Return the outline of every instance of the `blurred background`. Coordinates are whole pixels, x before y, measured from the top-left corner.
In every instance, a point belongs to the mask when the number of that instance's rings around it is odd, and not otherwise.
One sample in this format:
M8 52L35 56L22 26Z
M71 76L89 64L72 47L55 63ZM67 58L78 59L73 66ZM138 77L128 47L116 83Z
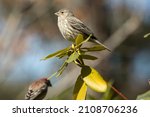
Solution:
M149 90L148 79L150 79L150 39L143 39L144 35L150 32L150 1L148 0L97 0L12 0L0 0L0 99L23 99L29 85L33 81L43 77L48 77L55 72L56 72L63 62L63 61L56 58L50 59L46 61L40 61L40 59L49 54L70 45L71 43L63 39L62 35L61 35L57 26L57 17L53 14L61 8L68 8L74 12L75 16L82 20L95 34L103 42L112 50L112 54L106 51L95 53L99 59L88 63L98 70L103 76L106 81L113 81L113 85L129 99L136 99L137 95L141 94L148 90ZM52 78L51 80L53 87L50 87L46 98L51 99L72 99L72 93L74 84L77 77L80 73L80 69L71 64L59 78ZM101 99L101 94L88 90L88 99ZM108 94L112 95L110 99L114 99L117 95L112 91Z

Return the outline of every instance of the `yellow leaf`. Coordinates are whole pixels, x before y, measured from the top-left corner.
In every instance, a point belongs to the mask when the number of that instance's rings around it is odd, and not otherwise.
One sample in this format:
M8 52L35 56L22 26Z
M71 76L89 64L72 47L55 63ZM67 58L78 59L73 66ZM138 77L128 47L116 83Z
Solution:
M81 74L77 79L74 89L73 94L73 98L77 100L85 100L86 97L87 87L85 83L81 78Z
M82 66L81 75L82 77L87 86L88 86L92 89L97 92L105 92L107 89L107 84L103 78L95 69L88 66L84 66L83 68Z
M91 39L92 34L91 33L87 39L82 41L82 42L75 46L77 48L81 47L82 44L88 41L89 41L90 37Z
M84 41L83 36L82 34L78 34L78 35L75 41L76 45L78 45Z

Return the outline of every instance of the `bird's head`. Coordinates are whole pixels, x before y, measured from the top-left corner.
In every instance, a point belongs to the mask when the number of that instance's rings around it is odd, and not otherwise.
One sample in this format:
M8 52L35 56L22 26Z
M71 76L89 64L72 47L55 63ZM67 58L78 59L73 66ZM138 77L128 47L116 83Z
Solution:
M65 18L69 16L73 16L73 14L70 10L66 9L62 9L60 10L54 14L58 16L58 17Z
M49 82L51 81L46 78L42 78L41 81L45 82L47 85L48 86L52 86L51 82Z

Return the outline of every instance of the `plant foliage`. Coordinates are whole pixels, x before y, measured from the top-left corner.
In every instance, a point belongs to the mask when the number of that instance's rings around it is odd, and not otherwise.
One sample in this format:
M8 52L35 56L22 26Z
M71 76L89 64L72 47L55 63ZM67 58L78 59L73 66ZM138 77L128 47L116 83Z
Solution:
M86 39L85 40L81 34L79 34L75 40L75 44L72 44L72 45L65 48L54 53L50 54L43 58L41 59L43 60L47 60L53 57L56 57L60 59L64 57L66 57L66 59L62 65L57 72L55 72L51 77L50 75L49 80L50 78L55 76L56 77L60 76L68 65L68 64L73 63L81 67L81 73L78 77L74 87L73 96L74 99L78 100L82 100L86 99L87 89L88 87L97 92L106 92L107 88L107 84L106 82L100 74L100 73L93 68L89 66L84 64L84 59L89 60L95 60L99 58L86 53L97 51L101 51L107 49L102 45L95 45L91 47L82 47L83 44L89 40L92 35L91 35Z

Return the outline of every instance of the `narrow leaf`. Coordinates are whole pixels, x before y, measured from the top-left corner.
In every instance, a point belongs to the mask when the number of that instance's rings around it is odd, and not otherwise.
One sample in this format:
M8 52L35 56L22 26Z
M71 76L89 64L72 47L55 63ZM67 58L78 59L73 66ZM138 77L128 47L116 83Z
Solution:
M93 60L99 59L97 57L90 55L86 55L88 54L84 55L81 55L82 59Z
M67 53L70 48L71 47L66 47L68 48L65 48L54 53L50 54L42 59L40 60L46 60L53 57L58 56L62 54Z
M79 54L77 52L73 52L75 53L72 53L66 61L68 63L70 63L76 60L77 58L78 60Z
M69 51L65 52L67 51L65 51L63 52L56 56L56 57L61 58L65 57L66 56L67 56Z
M84 38L83 40L83 35L82 34L78 34L78 35L75 41L75 44L78 45L82 42L83 42Z
M144 38L148 38L146 37L150 36L150 33L146 34L145 33Z
M81 44L79 44L74 47L78 48L84 43L88 41L89 41L90 37L91 39L92 34L90 34L88 38L80 43Z
M52 77L56 76L57 72L54 73L46 79L50 80Z
M103 78L95 69L88 66L84 66L83 68L82 66L81 73L82 77L87 86L88 86L95 91L100 92L105 92L107 89L107 84L104 80Z
M49 81L52 77L56 76L54 77L59 77L63 72L66 67L67 67L68 63L64 62L58 71L54 73L49 77L48 76Z
M142 94L137 97L137 100L150 100L150 90L146 92L147 93Z
M106 49L104 46L100 45L95 45L95 46L88 48L84 47L86 48L81 48L82 50L89 51L101 51Z
M62 74L66 67L67 67L68 63L64 62L60 68L57 72L56 78L57 77L58 77Z
M80 74L79 77L78 77L74 88L73 95L73 99L80 100L85 100L86 97L87 87L84 81L82 79Z

